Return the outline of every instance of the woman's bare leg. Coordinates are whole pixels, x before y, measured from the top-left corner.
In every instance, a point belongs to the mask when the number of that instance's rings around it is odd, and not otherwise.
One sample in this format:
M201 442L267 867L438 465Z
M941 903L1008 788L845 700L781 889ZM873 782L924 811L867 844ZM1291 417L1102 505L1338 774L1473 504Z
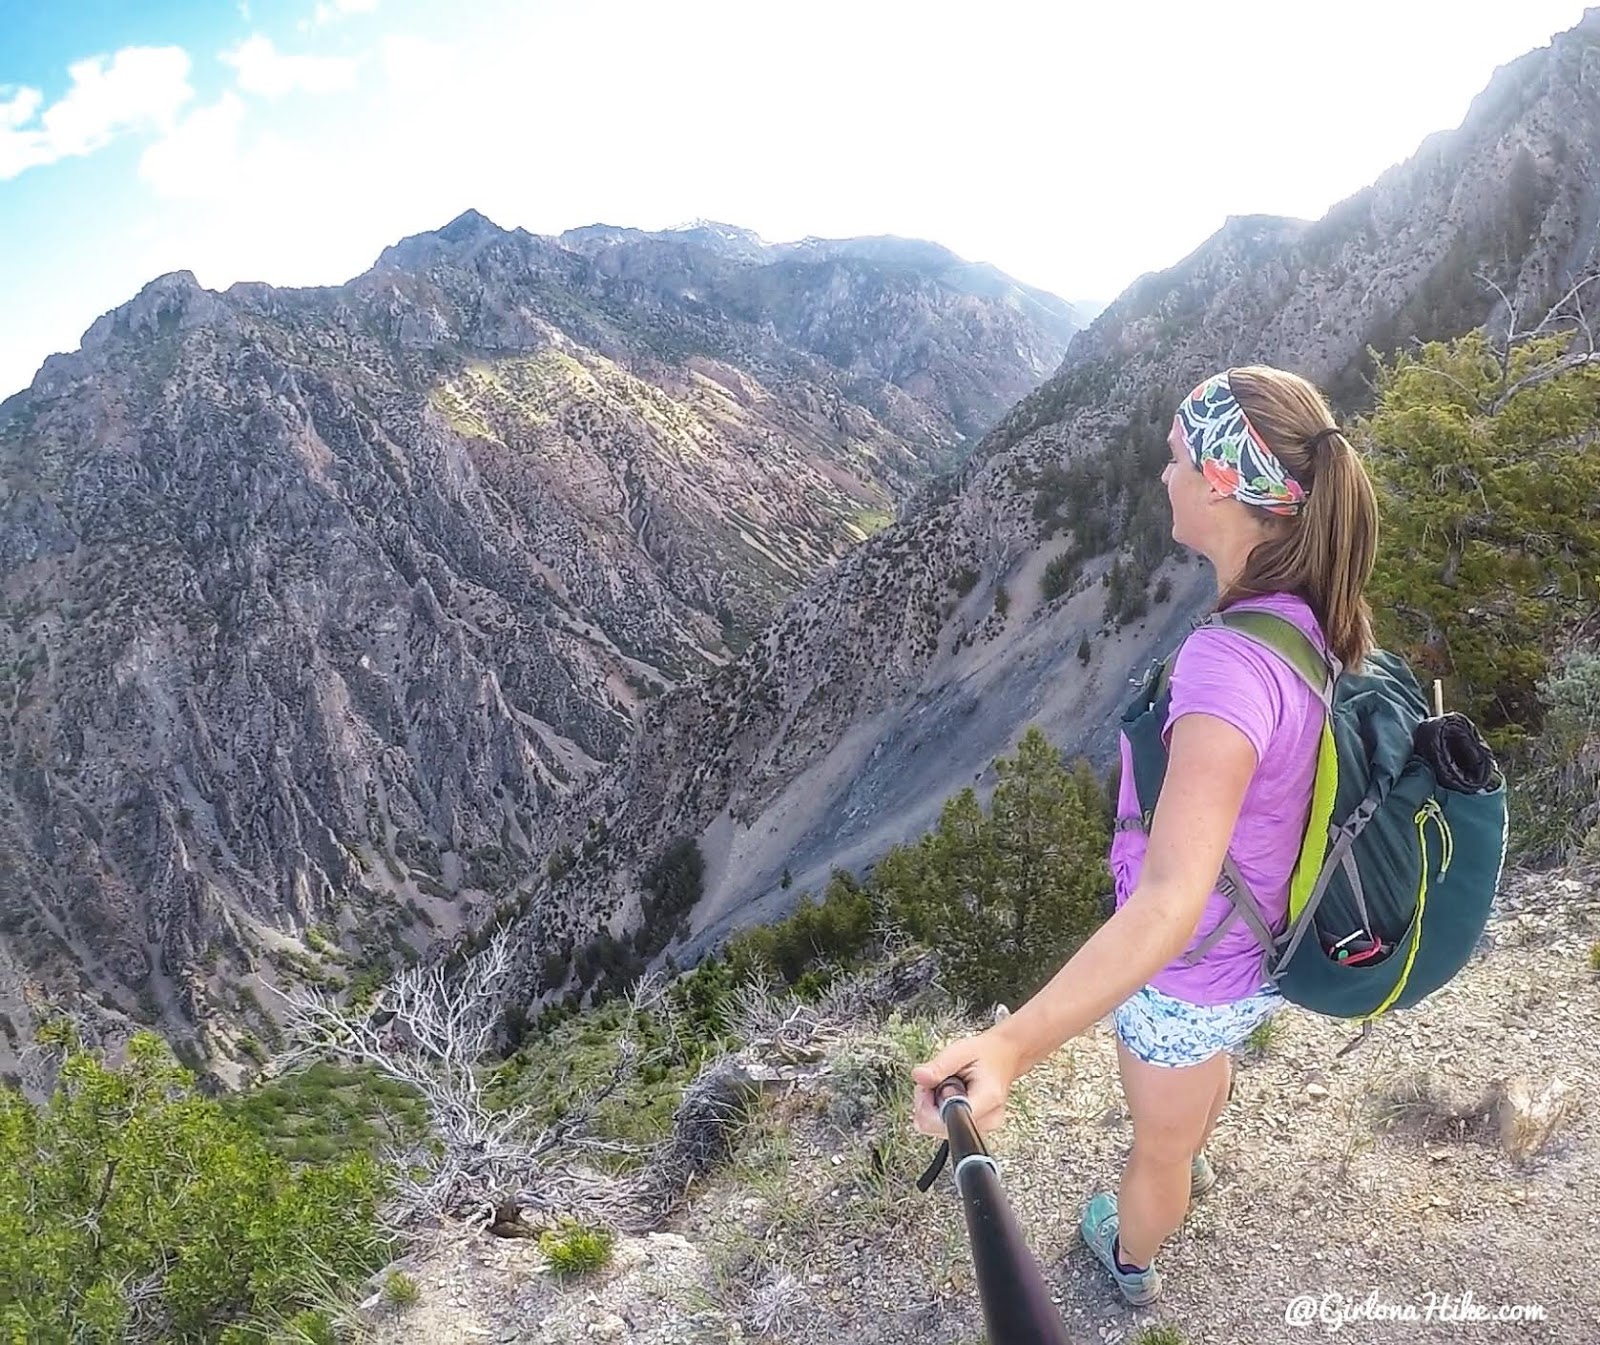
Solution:
M1163 1241L1180 1226L1188 1207L1191 1163L1213 1119L1219 1097L1225 1102L1228 1059L1225 1051L1195 1066L1165 1067L1142 1063L1118 1041L1119 1070L1134 1129L1134 1143L1120 1183L1118 1198L1119 1235L1124 1261L1141 1266L1149 1265Z
M1233 1075L1232 1058L1227 1052L1221 1054L1221 1075L1215 1099L1212 1104L1196 1153L1204 1148L1221 1114L1225 1108L1229 1098Z

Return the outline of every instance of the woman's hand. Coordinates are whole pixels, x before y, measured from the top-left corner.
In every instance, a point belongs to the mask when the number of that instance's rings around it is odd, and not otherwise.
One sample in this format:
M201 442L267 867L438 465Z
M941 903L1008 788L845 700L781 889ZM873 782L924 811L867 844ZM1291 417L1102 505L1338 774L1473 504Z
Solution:
M939 1083L955 1074L963 1079L975 1126L985 1135L1004 1126L1006 1097L1018 1074L1019 1058L1013 1046L993 1028L978 1035L962 1038L948 1045L929 1061L912 1069L915 1086L912 1121L919 1132L941 1138L946 1135L933 1094Z

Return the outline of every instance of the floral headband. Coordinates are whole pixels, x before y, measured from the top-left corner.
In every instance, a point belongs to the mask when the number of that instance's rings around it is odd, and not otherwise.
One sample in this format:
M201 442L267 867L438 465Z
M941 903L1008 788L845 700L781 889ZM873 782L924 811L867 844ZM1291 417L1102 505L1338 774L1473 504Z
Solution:
M1176 416L1190 460L1218 492L1279 515L1297 515L1306 503L1307 493L1248 420L1243 408L1232 393L1226 372L1214 375L1197 386L1179 406Z

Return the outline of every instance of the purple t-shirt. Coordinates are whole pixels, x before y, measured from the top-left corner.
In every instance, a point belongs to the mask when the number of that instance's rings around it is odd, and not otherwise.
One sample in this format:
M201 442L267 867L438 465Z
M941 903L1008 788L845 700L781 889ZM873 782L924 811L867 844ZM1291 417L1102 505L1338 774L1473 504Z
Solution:
M1256 750L1257 766L1246 791L1228 851L1272 926L1281 931L1287 910L1289 884L1307 825L1324 711L1319 699L1282 658L1233 630L1202 626L1186 638L1173 669L1167 735L1178 717L1195 711L1215 716L1239 728ZM1154 989L1191 1003L1208 1005L1234 1002L1263 988L1261 945L1242 920L1235 920L1227 935L1195 966L1176 959L1149 980ZM1147 843L1144 833L1131 829L1115 835L1109 860L1119 909L1134 891ZM1265 610L1289 618L1325 651L1325 640L1310 608L1298 596L1279 594L1237 603L1236 610ZM1132 818L1140 815L1128 742L1123 736L1118 814ZM1230 902L1213 888L1190 948L1230 914Z

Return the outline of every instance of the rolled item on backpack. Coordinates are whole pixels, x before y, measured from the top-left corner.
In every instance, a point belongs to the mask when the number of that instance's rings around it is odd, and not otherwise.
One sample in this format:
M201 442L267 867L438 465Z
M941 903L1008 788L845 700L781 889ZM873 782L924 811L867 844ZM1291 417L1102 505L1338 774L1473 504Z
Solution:
M1442 716L1426 719L1417 725L1413 740L1415 754L1430 765L1439 784L1460 793L1473 794L1485 792L1493 788L1496 780L1496 763L1492 752L1471 721L1463 714L1452 712Z

